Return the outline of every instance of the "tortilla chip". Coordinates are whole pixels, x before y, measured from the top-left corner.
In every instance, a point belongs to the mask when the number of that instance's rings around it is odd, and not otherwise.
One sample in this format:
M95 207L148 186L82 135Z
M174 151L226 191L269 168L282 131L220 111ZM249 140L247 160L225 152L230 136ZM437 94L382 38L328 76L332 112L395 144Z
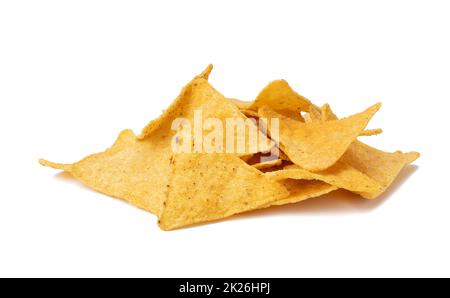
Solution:
M287 180L280 181L286 188L290 193L289 197L285 199L275 201L270 204L273 206L291 204L300 202L309 199L321 196L336 190L339 188L320 181L316 181L298 180L287 179Z
M212 68L210 65L202 74L198 76L187 85L175 101L163 115L146 126L141 135L137 138L129 131L122 133L117 142L110 150L87 158L73 166L57 167L58 169L67 170L87 185L105 194L126 200L157 215L161 212L171 171L170 160L173 153L172 148L172 141L176 133L172 128L172 122L179 117L183 117L193 121L195 110L202 110L204 119L211 117L221 119L224 123L227 118L238 119L247 119L238 108L229 102L206 81ZM252 146L245 140L248 146L243 156L259 152L258 147ZM264 150L269 150L274 144L264 138L264 144L268 144ZM58 165L51 163L43 163L47 165Z
M323 121L336 120L338 119L334 113L332 111L329 104L324 104L318 111L316 108L312 107L310 108L310 112L309 112L307 121L305 119L305 122L311 122ZM382 134L383 130L378 128L376 129L371 129L362 131L359 135L360 136L372 136Z
M370 194L382 191L382 187L378 182L343 162L338 162L330 168L326 170L314 173L303 169L296 165L288 166L284 169L279 171L267 173L266 175L271 178L278 181L286 179L307 180L317 180L322 181L330 185L345 189L355 193L360 194L365 197L370 196Z
M339 160L346 151L350 145L364 129L372 117L379 109L382 104L376 104L363 112L344 119L324 122L301 123L283 116L266 107L260 108L258 112L263 122L268 126L267 119L280 118L280 147L288 156L292 162L309 171L321 171L331 167Z
M193 123L194 115L195 111L201 110L203 119L211 118L220 119L224 127L226 127L226 119L238 119L247 120L248 118L233 104L228 101L205 80L203 77L197 77L186 86L178 97L170 107L165 112L161 117L149 123L143 130L138 139L154 138L161 134L165 135L169 134L174 135L171 126L174 120L181 117L189 120ZM275 145L260 132L258 144L251 144L248 139L242 141L246 144L245 152L238 153L244 155L269 151ZM242 136L235 131L235 139L237 143L238 138L247 137L247 135ZM224 132L223 137L223 144L226 144L226 135ZM259 132L259 127L253 123L251 127L255 127Z
M240 213L264 207L274 201L288 197L289 193L283 185L268 178L262 173L235 156L219 154L182 154L174 156L172 177L168 191L167 199L159 223L160 227L164 230L171 230L200 223L214 221Z
M403 153L399 151L398 152L390 153L379 150L356 140L349 147L347 152L343 155L342 160L343 162L368 176L382 185L382 189L375 192L366 194L364 197L368 199L372 199L376 198L389 188L404 167L418 159L420 157L420 153L416 152ZM329 105L325 108L328 110L325 120L334 120L338 118L332 111Z
M365 198L370 199L374 199L386 191L405 166L415 161L420 157L420 153L416 152L403 153L401 152L387 153L369 146L361 142L357 141L352 144L344 155L342 159L343 162L351 166L379 183L383 187L379 190L366 194Z
M304 120L300 113L303 111L308 111L313 104L307 99L294 91L285 80L277 80L268 84L260 93L248 109L256 111L261 107L266 106L286 117L304 122Z

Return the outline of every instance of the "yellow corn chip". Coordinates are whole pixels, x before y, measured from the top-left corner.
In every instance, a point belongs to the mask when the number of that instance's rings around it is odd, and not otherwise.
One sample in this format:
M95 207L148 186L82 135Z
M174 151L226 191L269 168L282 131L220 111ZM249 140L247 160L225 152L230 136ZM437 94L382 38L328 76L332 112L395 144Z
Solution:
M402 153L402 152L387 153L369 146L359 141L357 141L352 144L344 155L342 161L370 177L382 185L382 189L366 194L365 198L374 199L383 193L393 182L405 166L417 160L421 155L417 152Z
M113 148L103 153L93 155L72 166L55 167L72 173L77 178L90 187L108 195L126 200L157 215L160 214L166 193L166 189L171 172L170 161L172 154L172 141L177 132L171 129L173 121L181 116L193 122L195 111L201 110L204 118L212 117L224 121L228 118L235 119L247 119L238 108L229 102L205 80L209 75L212 67L210 65L202 74L198 76L187 85L176 100L162 116L148 125L137 140L130 130L122 133ZM259 152L259 147L248 144L244 155ZM266 145L269 151L274 142L264 141ZM45 165L58 165L52 163L44 162Z
M420 153L416 152L403 153L399 151L392 153L385 152L374 148L356 140L349 147L347 152L343 155L342 160L343 162L352 167L365 174L382 185L382 189L374 192L363 195L366 199L374 199L383 193L393 182L400 173L403 168L416 160L420 157ZM329 105L325 108L327 109L325 121L339 119L332 111Z
M289 193L283 185L268 178L262 173L235 156L219 154L181 154L173 157L173 172L164 209L160 218L160 227L165 230L171 230L199 223L217 220L231 216L235 214L264 207L273 202L288 197Z
M273 118L278 118L280 122L280 147L288 156L292 162L309 171L319 171L327 169L336 163L342 156L350 145L364 129L372 117L379 109L381 105L377 104L363 112L344 119L324 122L301 123L283 116L266 107L260 108L258 113L263 121L269 121Z
M285 169L279 171L267 173L266 175L277 181L286 179L309 180L317 180L325 182L330 185L345 189L362 195L366 197L373 193L376 193L382 191L382 186L376 181L366 175L343 162L337 162L336 164L326 170L318 172L310 172L301 168L296 165L287 166Z
M287 117L304 122L304 120L300 113L303 111L308 111L313 104L307 99L294 91L285 80L277 80L268 84L260 93L248 109L256 111L261 107L266 106L279 113Z
M304 121L306 122L327 121L332 120L336 120L338 119L334 113L332 111L329 105L330 104L326 104L322 106L320 110L318 110L314 107L310 107L310 111L308 115L308 121ZM382 129L377 128L379 129L372 129L363 131L358 135L361 136L369 136L378 135L382 133Z

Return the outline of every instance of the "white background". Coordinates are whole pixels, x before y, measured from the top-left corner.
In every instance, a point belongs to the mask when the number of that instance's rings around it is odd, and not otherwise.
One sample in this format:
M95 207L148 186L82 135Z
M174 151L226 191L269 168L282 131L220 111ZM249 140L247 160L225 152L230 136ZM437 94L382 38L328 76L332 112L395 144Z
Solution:
M118 1L17 1L0 1L0 125L1 129L0 248L0 276L95 277L99 276L130 277L351 277L450 276L450 240L449 149L448 140L450 89L450 9L448 1ZM226 96L250 100L271 80L285 78L299 92L318 104L329 103L342 116L358 112L379 101L385 103L369 127L383 127L385 133L364 140L385 150L417 150L423 154L414 167L408 168L389 192L379 200L371 202L335 194L298 204L247 214L217 223L171 232L160 232L153 215L90 190L67 176L38 165L37 160L42 157L60 162L71 162L109 147L122 129L130 128L137 132L171 103L185 83L210 63L215 64L210 82Z

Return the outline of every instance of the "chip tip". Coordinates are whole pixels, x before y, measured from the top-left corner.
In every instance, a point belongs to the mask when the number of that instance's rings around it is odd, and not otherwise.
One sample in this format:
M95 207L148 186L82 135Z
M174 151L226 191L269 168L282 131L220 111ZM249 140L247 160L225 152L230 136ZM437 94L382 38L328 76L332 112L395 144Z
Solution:
M39 159L39 163L43 166L52 168L58 170L68 171L70 166L70 165L63 164L57 163L52 162L44 159Z
M171 231L175 229L177 228L171 227L164 222L165 221L158 220L158 227L163 231Z
M381 102L377 102L379 103L374 104L371 108L375 110L376 111L377 111L382 107L382 103Z
M421 154L418 152L414 151L407 154L410 156L410 163L414 162L415 161L421 157Z
M375 128L377 129L372 129L366 130L362 132L361 132L359 136L373 136L378 135L383 133L383 130L380 128Z
M201 74L197 76L197 78L201 78L207 80L208 80L211 73L213 69L213 64L209 64Z

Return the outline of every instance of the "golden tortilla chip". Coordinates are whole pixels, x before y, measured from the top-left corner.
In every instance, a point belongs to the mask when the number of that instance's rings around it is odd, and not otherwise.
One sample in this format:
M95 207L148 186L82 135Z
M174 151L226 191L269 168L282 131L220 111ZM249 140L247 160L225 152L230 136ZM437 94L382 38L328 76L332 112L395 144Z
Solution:
M363 112L344 119L324 122L301 123L283 116L266 107L260 108L258 112L262 120L266 122L273 118L278 118L280 122L280 147L288 156L292 162L304 169L311 171L321 171L329 168L337 162L346 151L349 145L356 140L357 136L363 131L372 117L379 109L382 104L376 104Z
M290 118L304 122L304 118L300 115L302 111L308 111L313 104L307 99L294 91L285 80L277 80L268 84L260 93L248 109L256 111L261 107L266 106L279 113L280 114Z
M307 120L304 121L306 122L312 122L323 121L336 120L338 119L334 113L332 111L329 105L330 104L324 104L318 111L315 107L310 107L310 111L307 115ZM383 132L382 129L377 128L379 129L371 129L362 131L359 135L360 136L372 136L381 134Z
M200 223L214 221L240 213L264 207L275 201L288 197L289 193L283 185L268 178L262 173L235 156L219 154L182 154L174 156L172 178L169 186L167 199L159 223L160 227L164 230L171 230Z
M379 150L357 140L349 146L347 151L342 158L343 162L368 176L382 185L382 189L374 192L365 194L364 197L368 199L372 199L376 198L386 191L400 173L403 168L416 160L420 157L420 153L416 152L403 153L399 151L398 152L390 153ZM325 121L339 119L332 111L329 105L326 107L327 111Z
M381 184L382 188L379 190L366 194L365 198L374 199L383 193L393 182L405 166L415 161L420 157L420 153L416 152L403 153L401 152L387 153L369 146L359 141L357 141L352 144L344 155L342 159L343 162L351 166Z
M277 181L286 179L307 180L317 180L322 181L330 185L345 189L355 193L360 194L365 197L369 196L373 193L382 191L382 186L376 181L366 175L343 162L337 162L336 164L326 170L318 172L310 172L301 168L296 165L286 166L285 169L279 171L267 173L267 176Z
M208 77L205 75L198 76L186 86L178 97L160 118L150 122L143 130L138 139L159 138L161 134L165 135L169 134L174 135L174 133L170 132L173 121L178 118L187 118L192 124L194 121L194 114L201 109L203 120L210 118L220 119L224 128L226 127L226 119L232 119L237 120L241 119L245 121L248 119L245 115L241 113L238 107L226 100L224 96L214 89L203 77ZM247 134L241 135L236 131L234 132L236 143L240 141L246 144L245 152L238 153L243 155L269 151L275 144L261 133L259 133L259 142L255 143L249 142ZM227 135L223 132L223 141L224 147L227 142ZM259 127L255 124L251 124L256 130L259 131Z
M126 200L157 215L161 212L171 171L170 160L173 153L172 148L172 141L177 132L171 129L173 121L181 116L193 122L195 111L201 110L204 119L211 117L224 121L228 118L235 119L247 119L238 108L229 102L205 80L209 75L212 67L210 65L202 74L198 76L187 85L175 101L163 115L148 125L137 139L129 130L122 134L113 148L103 153L93 155L72 166L55 167L64 170L68 170L77 178L90 187L108 195ZM249 143L243 156L259 152L259 146L252 146ZM274 143L264 140L264 144L271 148Z

